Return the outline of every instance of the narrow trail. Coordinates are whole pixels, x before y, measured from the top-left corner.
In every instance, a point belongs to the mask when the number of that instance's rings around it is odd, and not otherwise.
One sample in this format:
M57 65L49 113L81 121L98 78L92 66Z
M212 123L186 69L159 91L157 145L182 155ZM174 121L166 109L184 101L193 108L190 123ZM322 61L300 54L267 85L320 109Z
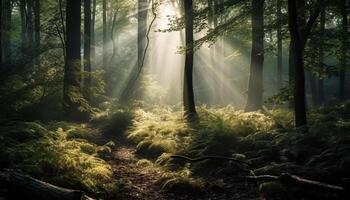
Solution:
M148 167L138 162L143 158L138 158L135 153L135 148L131 146L123 139L120 139L118 145L113 154L112 158L109 162L113 168L114 175L115 179L120 181L126 184L125 190L124 188L120 195L120 199L131 200L200 200L198 199L223 200L229 199L236 200L262 200L257 195L255 189L252 188L243 183L235 183L224 190L218 191L213 193L209 193L205 196L197 197L189 195L181 195L166 193L161 191L161 187L158 181L161 178L162 172L159 168L153 167Z
M165 199L163 194L160 191L161 189L157 182L161 174L161 172L155 168L150 168L141 166L137 163L139 159L135 156L135 149L126 145L120 144L115 151L113 157L110 162L113 168L114 176L116 179L121 181L127 185L126 189L122 191L121 195L121 199L132 200L161 200Z

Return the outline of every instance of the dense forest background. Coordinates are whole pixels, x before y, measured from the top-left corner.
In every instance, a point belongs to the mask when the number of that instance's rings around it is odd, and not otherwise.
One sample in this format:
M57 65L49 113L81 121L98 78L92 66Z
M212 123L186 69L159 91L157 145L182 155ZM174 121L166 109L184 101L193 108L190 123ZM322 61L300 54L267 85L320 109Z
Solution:
M24 173L29 185L40 179L41 194L50 195L45 199L54 199L56 194L62 194L61 199L70 198L70 192L83 192L95 198L117 199L347 199L350 175L347 170L350 165L350 125L349 18L350 2L346 0L90 0L1 0L0 67L0 197L16 199L25 194L41 198L37 190L16 182ZM54 194L41 185L48 183L75 190ZM19 188L23 193L12 194L12 188Z

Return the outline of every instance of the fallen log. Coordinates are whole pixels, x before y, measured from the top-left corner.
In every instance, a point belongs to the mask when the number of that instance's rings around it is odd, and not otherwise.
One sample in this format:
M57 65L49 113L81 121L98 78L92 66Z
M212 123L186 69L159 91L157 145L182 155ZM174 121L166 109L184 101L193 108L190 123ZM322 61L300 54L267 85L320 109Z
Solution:
M182 155L173 155L169 157L176 159L180 159L185 160L191 162L198 162L206 160L225 160L234 162L242 164L247 166L251 168L253 166L250 163L240 160L230 157L220 156L205 156L196 158L192 158Z
M94 200L86 195L83 191L77 190L73 190L60 187L44 182L23 174L9 170L5 170L0 172L0 184L7 190L6 194L8 197L8 199L24 199L47 200Z
M329 184L312 180L307 179L299 177L300 176L292 175L287 173L283 173L279 176L266 175L254 176L250 176L244 177L248 180L251 180L259 182L274 181L278 181L283 184L285 185L289 185L294 184L299 185L303 187L315 188L316 189L329 191L334 192L339 192L341 193L346 191L343 187Z

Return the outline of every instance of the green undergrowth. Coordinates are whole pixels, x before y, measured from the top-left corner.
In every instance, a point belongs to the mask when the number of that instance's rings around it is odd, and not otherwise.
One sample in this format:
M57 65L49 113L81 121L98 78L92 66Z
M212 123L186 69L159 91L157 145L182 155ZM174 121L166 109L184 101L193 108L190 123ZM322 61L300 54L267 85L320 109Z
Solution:
M52 122L45 125L38 122L21 122L1 120L0 133L0 165L2 169L7 168L18 170L50 183L68 188L85 190L88 194L105 198L117 195L120 184L113 179L113 174L111 166L105 161L111 154L114 145L113 142L102 141L100 132L90 127L86 124L76 124L64 122Z
M309 122L309 132L293 128L293 115L289 110L278 109L261 112L252 112L246 113L229 106L221 108L212 108L202 107L198 109L199 118L198 122L188 122L182 117L182 112L168 107L154 109L149 111L138 109L134 111L133 126L127 133L127 138L135 144L138 154L150 159L170 172L179 175L165 178L162 184L167 188L173 184L197 188L201 181L196 182L194 178L216 177L218 178L245 174L247 168L241 165L225 161L209 160L196 163L189 163L184 161L171 159L169 155L180 154L195 157L214 155L233 157L251 163L256 174L262 174L279 175L284 172L292 173L303 177L340 185L344 183L340 180L348 180L350 174L347 170L350 166L349 148L350 140L349 134L350 126L350 102L343 103L311 110L308 114ZM190 172L188 176L184 176L182 171L186 168Z

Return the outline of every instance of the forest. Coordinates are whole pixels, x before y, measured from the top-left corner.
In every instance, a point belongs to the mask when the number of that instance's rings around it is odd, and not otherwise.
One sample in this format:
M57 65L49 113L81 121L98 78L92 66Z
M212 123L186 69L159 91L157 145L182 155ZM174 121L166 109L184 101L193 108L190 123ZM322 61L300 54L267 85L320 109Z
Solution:
M350 0L0 0L0 200L26 199L47 200L297 200L347 200L350 196L350 32L349 24Z

